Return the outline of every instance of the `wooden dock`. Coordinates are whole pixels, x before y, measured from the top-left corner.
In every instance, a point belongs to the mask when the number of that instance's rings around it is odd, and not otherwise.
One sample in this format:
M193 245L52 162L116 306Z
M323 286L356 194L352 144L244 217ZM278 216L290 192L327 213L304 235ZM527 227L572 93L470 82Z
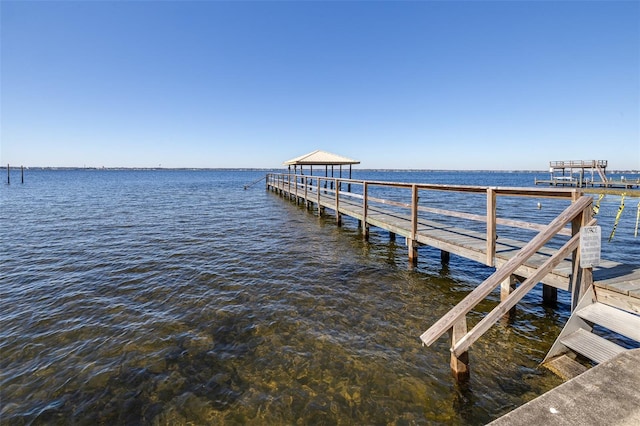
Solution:
M609 162L605 160L574 160L572 161L551 161L549 164L549 171L550 175L549 179L534 179L535 185L545 185L567 187L588 188L586 187L596 188L629 189L640 188L640 177L632 178L628 179L623 176L617 180L611 179L606 176L606 170Z
M269 174L265 177L267 189L316 211L318 215L326 214L327 209L333 211L337 225L341 225L343 215L357 220L366 240L371 226L387 230L393 239L398 234L406 239L409 264L416 265L418 258L418 246L425 245L440 249L442 262L447 262L451 253L497 268L494 274L482 283L420 337L425 345L430 345L447 332L451 337L451 365L453 374L460 379L468 377L469 369L467 352L473 342L509 311L538 283L543 283L543 298L548 302L556 300L558 290L572 292L572 310L589 297L589 302L604 304L631 316L623 318L640 328L640 267L603 260L597 268L581 267L579 259L580 228L596 224L592 214L592 198L583 194L580 189L461 186L369 181L288 174ZM514 198L553 200L567 207L548 224L528 222L498 216L498 204ZM501 290L501 302L471 330L467 332L466 315L499 286ZM581 351L570 347L578 339L587 339L593 346L594 336L591 332L598 320L589 322L569 339L556 345L557 356ZM602 344L613 354L607 358L600 353L594 354L597 360L607 359L621 351ZM578 371L583 370L563 359L564 364ZM443 202L448 209L440 208Z

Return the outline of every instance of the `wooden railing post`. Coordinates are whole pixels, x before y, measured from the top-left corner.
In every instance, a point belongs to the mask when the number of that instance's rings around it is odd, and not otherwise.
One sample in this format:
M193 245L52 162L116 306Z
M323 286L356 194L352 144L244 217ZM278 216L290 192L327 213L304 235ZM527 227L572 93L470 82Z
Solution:
M340 183L338 179L333 179L332 181L332 185L336 184L335 185L335 206L336 220L337 226L341 226L341 216L339 210L339 199Z
M368 200L368 184L365 180L363 183L363 201L362 224L362 228L363 238L368 241L369 235L369 227L367 223Z
M416 240L417 229L418 219L418 189L416 184L412 184L412 189L411 214L411 227L410 238L407 242L409 262L411 266L416 266L418 261L418 244Z
M317 180L317 201L318 217L320 217L322 216L323 208L321 205L320 201L321 199L321 194L320 190L321 186L321 180L319 177Z
M487 224L486 247L486 266L494 266L494 262L496 246L496 197L495 188L489 187L487 190Z
M463 382L468 380L470 376L468 350L457 356L451 351L450 365L452 374L457 381ZM466 316L464 316L458 321L457 321L449 331L451 338L451 348L454 348L458 341L467 334L467 327Z
M584 294L593 283L593 272L592 268L580 268L580 248L579 246L573 252L572 259L571 296L571 311L573 311ZM581 228L591 222L592 218L592 207L591 204L586 208L571 222L572 228L572 235L579 234ZM583 194L575 191L573 195L573 202Z

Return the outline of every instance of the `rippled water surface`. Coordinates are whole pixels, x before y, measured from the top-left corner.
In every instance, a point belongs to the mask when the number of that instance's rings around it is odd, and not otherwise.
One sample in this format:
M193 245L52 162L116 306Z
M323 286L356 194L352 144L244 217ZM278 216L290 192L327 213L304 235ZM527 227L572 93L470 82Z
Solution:
M404 240L390 241L387 233L372 228L370 242L364 242L354 221L337 228L331 215L322 218L265 190L263 181L244 191L243 186L263 176L265 171L26 170L24 185L15 177L1 188L0 271L0 422L8 424L484 424L560 383L559 379L538 366L568 316L568 298L562 294L556 309L541 306L539 288L524 300L512 321L499 323L471 348L471 382L457 386L449 375L447 338L426 349L417 336L491 273L490 269L454 256L447 268L441 265L438 251L422 246L418 268L408 269ZM421 182L516 186L532 186L534 173L355 172L354 178ZM637 199L628 203L629 212L606 251L621 260L640 258L638 239L632 237ZM602 202L603 234L607 233L621 199L609 196ZM513 217L533 215L533 207L505 203ZM500 296L496 293L469 316L474 323Z

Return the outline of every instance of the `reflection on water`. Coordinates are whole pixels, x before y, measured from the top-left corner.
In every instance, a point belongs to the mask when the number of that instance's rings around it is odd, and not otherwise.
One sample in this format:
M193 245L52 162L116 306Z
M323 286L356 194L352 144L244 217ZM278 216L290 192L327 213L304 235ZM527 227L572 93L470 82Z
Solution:
M372 228L369 242L364 242L355 222L348 220L338 229L331 217L321 219L257 186L244 192L243 186L264 172L196 171L37 171L27 173L25 186L11 185L2 189L2 217L0 348L1 423L6 424L243 424L482 424L556 386L560 379L537 367L567 318L568 301L561 293L558 309L542 308L540 288L524 300L513 319L496 324L471 350L472 378L467 385L455 385L448 370L448 344L444 338L429 348L421 347L418 335L492 272L488 269L452 255L449 266L442 266L439 251L421 247L419 267L408 269L404 241L391 242L387 232ZM469 315L471 326L499 300L497 292Z

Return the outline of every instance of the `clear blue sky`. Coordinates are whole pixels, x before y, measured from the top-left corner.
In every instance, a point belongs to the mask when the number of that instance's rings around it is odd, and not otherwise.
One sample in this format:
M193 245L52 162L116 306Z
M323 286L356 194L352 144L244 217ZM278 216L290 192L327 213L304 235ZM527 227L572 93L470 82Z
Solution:
M223 167L280 167L283 161L319 149L358 159L364 168L468 169L547 169L549 160L607 159L612 169L640 169L640 1L300 2L90 2L0 1L1 27L1 163L26 166Z

